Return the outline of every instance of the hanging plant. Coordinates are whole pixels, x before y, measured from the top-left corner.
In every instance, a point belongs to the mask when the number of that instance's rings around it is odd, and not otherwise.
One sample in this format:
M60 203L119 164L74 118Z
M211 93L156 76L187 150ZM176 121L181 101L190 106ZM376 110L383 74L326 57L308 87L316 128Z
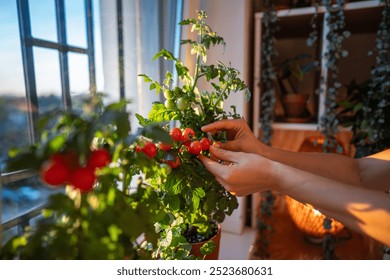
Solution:
M339 59L348 56L348 51L343 49L343 41L352 34L348 31L344 30L345 26L345 19L344 8L345 0L337 0L333 5L331 0L323 0L322 2L326 9L325 20L329 30L326 35L327 44L326 49L324 54L326 62L326 67L328 71L327 84L327 88L325 93L324 110L325 108L324 114L321 118L321 128L322 132L325 137L323 148L324 152L331 152L335 150L339 153L343 152L342 148L338 143L336 137L338 130L339 122L335 111L337 104L338 91L342 85L338 80L339 70L338 63ZM323 244L324 255L322 256L326 259L334 259L334 241L331 235L326 235ZM324 228L328 230L332 228L332 222L330 218L326 217L324 220Z
M329 152L335 149L337 152L342 153L342 147L337 144L336 138L339 123L335 111L337 104L336 99L338 95L338 91L342 86L338 79L339 71L338 62L340 58L348 57L348 51L344 50L342 46L344 39L348 38L351 34L349 31L344 30L345 26L345 16L343 7L345 3L345 0L337 0L335 4L332 5L332 1L328 0L323 0L323 4L326 9L325 19L329 30L326 36L327 43L326 50L324 55L327 62L326 66L328 70L327 89L325 93L324 114L321 118L321 126L325 139L323 147L325 152Z
M272 124L274 119L275 89L276 72L273 65L273 60L277 55L275 44L275 34L278 28L278 18L274 6L273 1L263 1L264 11L262 19L262 24L264 28L264 31L262 35L261 54L261 84L262 88L261 101L261 111L262 113L260 119L262 131L262 141L266 144L270 145L272 134ZM261 193L260 201L261 209L257 227L261 237L256 241L259 248L259 254L264 258L269 257L268 249L269 243L269 236L272 231L272 227L270 224L270 219L272 215L272 208L275 199L273 194L271 191Z
M261 102L261 114L262 140L265 144L269 144L272 136L272 123L274 119L275 89L276 72L273 65L273 60L278 54L275 45L275 36L278 26L278 18L272 2L267 4L268 0L263 4L267 7L263 14L262 23L264 30L262 37L261 52L261 83L262 87Z
M364 148L365 152L360 152L358 156L366 156L383 150L390 145L388 140L390 132L388 124L389 120L390 90L390 57L389 53L390 47L390 32L389 28L390 24L390 0L381 0L381 3L384 7L382 12L382 16L377 33L375 49L377 54L376 59L376 64L371 71L371 79L365 101L363 104L363 117L360 126L360 139L357 146Z

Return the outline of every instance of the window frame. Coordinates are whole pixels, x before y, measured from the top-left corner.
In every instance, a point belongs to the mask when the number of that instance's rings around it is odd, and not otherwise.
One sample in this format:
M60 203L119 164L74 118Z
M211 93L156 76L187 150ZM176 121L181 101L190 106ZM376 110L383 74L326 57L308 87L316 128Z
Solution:
M63 109L68 110L72 108L70 91L69 72L68 53L74 53L87 55L88 59L89 85L89 91L91 95L96 94L96 78L95 55L93 16L93 7L92 0L84 0L84 18L86 25L86 38L87 46L84 48L68 44L67 37L65 0L53 0L55 4L55 10L57 37L57 42L32 37L30 10L28 0L16 0L22 60L27 108L27 126L29 137L29 142L33 144L40 139L37 133L39 112L38 95L36 85L34 54L34 47L39 47L58 51L58 55L60 69L61 89L61 97L63 104ZM37 204L37 206L6 221L2 221L2 199L0 199L0 251L3 241L3 232L16 226L20 234L23 230L24 226L28 225L31 218L39 215L45 204ZM37 173L30 170L23 170L7 173L2 173L0 169L0 198L4 184L14 182L34 176Z

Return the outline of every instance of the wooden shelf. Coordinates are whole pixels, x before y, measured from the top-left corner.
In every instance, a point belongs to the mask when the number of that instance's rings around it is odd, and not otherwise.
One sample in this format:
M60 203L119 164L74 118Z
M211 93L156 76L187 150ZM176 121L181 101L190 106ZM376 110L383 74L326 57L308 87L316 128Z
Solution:
M318 17L319 45L317 49L311 48L310 50L305 44L311 30L310 22L315 12L315 7L310 7L280 10L277 13L280 29L276 34L276 45L279 55L275 60L276 64L299 53L310 53L314 59L321 61L321 69L319 75L308 75L308 79L303 85L303 92L312 94L319 86L320 76L324 79L322 91L315 98L316 113L313 117L314 123L290 123L278 122L273 125L274 129L299 130L319 130L320 124L316 123L324 113L324 104L326 88L327 74L325 52L327 43L326 35L328 28L325 18L327 12L324 6L318 7ZM373 49L375 45L376 32L381 17L381 13L383 6L380 1L376 0L370 1L362 1L352 2L345 4L344 8L346 19L346 30L351 31L351 37L346 39L342 46L351 54L346 58L342 58L339 62L340 73L339 80L342 84L346 85L353 79L360 83L368 79L370 74L371 65L375 62L374 56L368 56L368 52ZM253 130L258 137L261 124L260 126L261 75L261 45L262 27L261 20L264 13L255 13L255 26L254 47L255 51L254 60L253 99Z

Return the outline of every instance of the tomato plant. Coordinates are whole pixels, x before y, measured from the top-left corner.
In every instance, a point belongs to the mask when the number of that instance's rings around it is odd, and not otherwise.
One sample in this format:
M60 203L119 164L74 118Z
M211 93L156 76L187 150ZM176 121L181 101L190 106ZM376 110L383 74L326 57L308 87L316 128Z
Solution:
M197 240L199 238L190 238L184 233L193 228L198 234L206 236L213 231L209 221L216 220L221 223L226 215L230 215L237 206L237 198L225 190L218 182L204 167L197 157L201 153L208 157L211 143L200 128L205 125L225 118L240 118L233 105L230 111L224 111L222 104L229 97L230 93L245 91L246 97L250 94L246 85L239 77L239 71L219 61L216 65L207 63L207 50L215 45L224 44L224 40L206 24L206 13L199 11L198 18L184 20L180 24L188 27L199 36L195 39L181 41L189 46L196 62L194 69L189 69L184 62L177 58L170 51L163 49L155 55L155 59L162 58L173 62L179 81L178 86L173 83L172 74L168 71L162 83L155 81L145 74L141 74L145 82L151 83L150 89L164 92L165 103L155 102L147 118L138 116L141 125L152 123L160 123L162 128L170 132L171 137L174 142L171 150L161 149L155 160L161 163L168 163L172 168L171 173L166 177L155 179L160 173L151 173L150 182L158 191L167 211L180 220L174 230L170 224L159 223L158 225L161 230L161 239L168 240L166 231L170 230L173 235L177 236L184 235L186 239L181 241ZM159 254L170 256L172 252L167 241L167 247L159 246ZM216 141L226 141L226 133L222 133L214 137ZM208 83L203 89L199 85L203 86ZM172 128L173 121L176 127ZM207 87L213 89L208 91Z

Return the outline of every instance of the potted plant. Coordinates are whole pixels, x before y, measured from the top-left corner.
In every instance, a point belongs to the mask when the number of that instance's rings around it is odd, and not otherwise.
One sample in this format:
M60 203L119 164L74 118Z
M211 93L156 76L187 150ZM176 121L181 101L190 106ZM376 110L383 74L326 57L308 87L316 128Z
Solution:
M308 118L307 104L310 94L302 91L301 87L307 74L317 69L318 62L311 60L311 55L306 53L302 53L284 60L279 66L278 80L279 80L283 94L281 99L284 107L287 118L297 118Z
M224 40L206 24L207 14L203 11L199 11L197 18L183 20L180 24L191 28L197 35L197 40L183 40L182 43L191 46L191 53L195 56L196 62L193 75L180 59L175 57L170 51L164 49L157 53L154 59L163 58L173 62L178 76L180 85L176 86L173 82L173 74L168 71L162 84L143 74L144 81L150 83L150 89L164 94L166 102L155 102L147 117L137 115L139 121L142 126L158 123L171 135L173 143L158 143L155 158L163 166L167 169L166 176L160 176L158 172L152 172L148 174L147 181L156 191L169 215L163 220L156 224L160 237L158 249L155 253L164 258L174 258L178 245L188 246L197 242L208 240L219 231L219 224L239 206L235 196L224 189L213 176L204 167L197 157L201 153L207 155L210 145L215 141L224 141L227 136L223 133L216 135L207 135L201 131L201 127L205 125L221 119L240 117L233 106L231 112L225 112L223 108L223 101L227 99L230 93L241 91L246 91L246 97L250 95L248 88L239 77L239 71L219 61L217 65L207 63L207 52L210 47L221 44L225 44ZM212 251L215 246L214 242L209 242L200 249L203 255ZM211 91L198 88L198 82L203 79L211 85ZM175 121L176 126L172 125Z
M137 135L129 135L130 127L128 114L125 110L126 102L121 102L105 106L101 104L99 96L94 96L85 102L83 113L57 110L49 113L40 120L41 137L34 145L11 150L7 165L8 171L26 169L35 170L42 183L59 191L51 195L47 204L42 212L43 216L36 226L28 228L22 235L11 238L0 251L2 259L152 259L151 253L145 245L136 241L143 233L148 244L157 245L157 237L153 224L163 218L165 214L155 191L140 180L135 186L130 184L132 176L138 173L140 168L144 170L153 168L154 162L149 159L145 152L139 153L135 151L133 142L139 138L152 135L156 140L169 141L170 137L158 127L147 126Z

